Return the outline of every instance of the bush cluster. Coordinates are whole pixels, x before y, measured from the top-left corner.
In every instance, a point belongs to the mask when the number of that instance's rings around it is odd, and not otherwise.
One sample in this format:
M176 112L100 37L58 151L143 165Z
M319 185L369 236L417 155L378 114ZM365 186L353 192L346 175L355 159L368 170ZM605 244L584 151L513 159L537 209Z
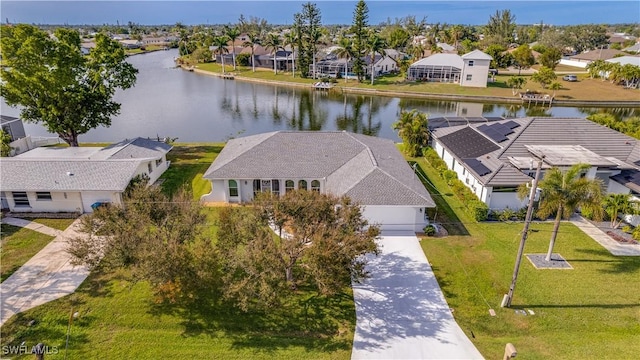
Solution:
M427 148L423 151L423 155L428 162L434 167L451 188L456 197L462 201L466 208L467 214L474 218L477 221L484 221L488 219L489 210L487 205L478 199L476 195L461 181L458 179L455 171L449 169L444 161L438 155L433 148Z
M489 220L500 221L504 222L509 221L524 221L526 217L527 208L524 207L517 210L512 209L508 208L501 210L491 210L489 214Z

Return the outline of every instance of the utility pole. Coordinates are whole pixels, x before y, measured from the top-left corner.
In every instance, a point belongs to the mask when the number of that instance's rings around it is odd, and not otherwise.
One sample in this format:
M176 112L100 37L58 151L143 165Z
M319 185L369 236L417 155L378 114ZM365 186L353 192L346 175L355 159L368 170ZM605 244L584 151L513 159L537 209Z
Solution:
M531 220L535 195L543 161L545 157L543 154L539 160L529 197L528 207L521 239L519 247L511 283L508 294L504 295L501 307L510 307L513 297L517 279L525 244L528 234L528 230Z

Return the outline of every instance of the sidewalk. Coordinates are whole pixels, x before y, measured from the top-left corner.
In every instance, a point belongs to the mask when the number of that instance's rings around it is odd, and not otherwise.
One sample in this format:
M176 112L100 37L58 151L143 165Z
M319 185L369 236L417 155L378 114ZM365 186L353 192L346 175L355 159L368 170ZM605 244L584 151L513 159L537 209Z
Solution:
M79 235L76 229L80 219L78 219L63 232L59 231L53 240L0 285L0 326L16 314L73 293L89 274L88 268L82 266L74 266L70 264L71 256L66 252L67 246L67 239L75 237ZM5 218L1 220L8 224L15 225L22 224L31 229L42 232L53 230L44 226L38 226L28 221L12 218Z
M582 230L586 234L588 235L605 248L613 255L618 256L640 256L640 245L626 244L621 244L614 240L608 235L585 219L579 215L575 214L570 218L570 222Z

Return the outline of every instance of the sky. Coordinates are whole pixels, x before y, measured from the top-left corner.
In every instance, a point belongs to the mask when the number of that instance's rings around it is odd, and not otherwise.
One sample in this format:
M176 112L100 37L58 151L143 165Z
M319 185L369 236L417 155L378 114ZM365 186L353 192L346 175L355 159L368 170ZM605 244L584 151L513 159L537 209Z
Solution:
M96 25L134 22L143 25L183 23L187 25L236 23L241 14L248 18L252 16L265 19L271 24L292 24L293 14L301 11L301 4L307 1L224 1L220 0L184 1L96 1L92 0L78 1L55 0L51 1L16 1L0 0L0 13L2 22L43 24ZM516 24L534 24L542 22L553 25L640 23L640 0L608 1L575 0L571 1L531 0L491 1L478 0L416 1L369 0L369 23L375 25L387 20L413 15L420 19L426 16L427 23L439 23L474 25L482 25L487 23L490 15L495 14L497 10L509 9L516 19ZM311 2L316 3L321 12L323 24L351 24L356 1L317 0Z

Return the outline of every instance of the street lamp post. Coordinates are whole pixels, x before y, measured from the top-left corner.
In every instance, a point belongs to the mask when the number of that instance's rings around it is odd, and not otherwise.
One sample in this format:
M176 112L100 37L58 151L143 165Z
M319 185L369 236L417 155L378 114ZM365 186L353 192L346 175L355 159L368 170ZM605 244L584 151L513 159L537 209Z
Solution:
M511 283L508 294L505 295L502 302L501 307L510 307L513 297L517 279L525 244L528 234L528 230L531 220L535 195L543 161L545 157L543 154L539 160L529 197L529 201L523 230L515 265Z

